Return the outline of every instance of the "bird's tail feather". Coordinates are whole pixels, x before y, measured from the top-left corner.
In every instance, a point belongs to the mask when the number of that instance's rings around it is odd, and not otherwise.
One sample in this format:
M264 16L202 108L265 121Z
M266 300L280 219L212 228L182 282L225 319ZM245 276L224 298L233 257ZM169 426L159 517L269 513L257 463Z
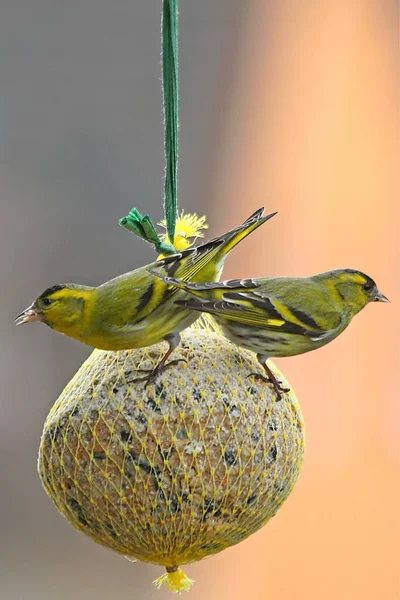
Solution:
M264 216L263 215L264 208L260 208L248 218L239 226L212 240L194 248L190 248L178 254L167 257L153 264L152 271L161 269L164 274L168 277L176 277L181 280L186 281L191 280L203 269L212 264L216 266L216 271L218 275L222 268L224 260L228 253L241 241L261 225L274 216L277 212ZM215 280L215 275L210 277L211 280Z
M219 290L222 294L228 291L235 292L242 292L245 290L253 289L258 287L257 280L248 278L239 280L239 279L223 281L224 282L214 282L196 283L188 281L184 281L180 279L166 276L163 273L156 269L149 269L150 273L156 276L167 284L187 292L192 296L205 298L207 292L212 291L216 297Z
M218 237L197 247L197 252L206 252L216 246L219 259L221 259L227 255L234 247L256 229L277 214L276 212L263 216L264 208L262 207L256 211L240 225Z

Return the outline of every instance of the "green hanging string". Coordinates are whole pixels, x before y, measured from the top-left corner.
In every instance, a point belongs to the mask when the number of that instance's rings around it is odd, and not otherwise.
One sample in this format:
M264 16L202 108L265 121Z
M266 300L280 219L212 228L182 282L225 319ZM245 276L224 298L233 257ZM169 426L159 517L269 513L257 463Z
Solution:
M164 118L165 175L164 192L164 209L168 235L171 245L162 242L149 216L143 215L134 207L127 216L119 220L120 224L143 239L153 244L158 253L171 254L176 252L173 246L177 211L177 187L178 153L179 96L178 79L178 29L177 25L178 17L178 0L163 0L161 28L163 98Z
M162 64L165 143L165 158L166 164L164 194L164 208L169 239L173 245L177 210L177 180L178 158L178 128L179 120L178 115L179 109L178 68L178 35L177 24L178 14L177 0L164 0L162 12Z

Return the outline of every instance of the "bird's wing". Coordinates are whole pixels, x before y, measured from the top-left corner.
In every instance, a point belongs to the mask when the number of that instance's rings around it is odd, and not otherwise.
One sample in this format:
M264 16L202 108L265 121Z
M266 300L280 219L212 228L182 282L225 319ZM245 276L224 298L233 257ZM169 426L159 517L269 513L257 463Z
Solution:
M316 341L330 335L331 332L321 328L309 315L299 310L284 304L272 297L249 292L238 292L225 292L221 300L199 300L195 299L179 300L176 303L187 308L213 314L227 320L234 321L251 326L290 334L305 335Z
M153 275L157 275L152 283L151 288L156 300L152 306L148 306L140 317L142 318L169 300L180 291L178 288L172 286L167 280L167 276L163 282L163 277L159 276L157 269L160 267L167 273L173 273L178 272L181 280L190 279L196 276L196 274L214 258L223 242L220 238L198 248L192 248L184 251L177 255L173 255L155 263L151 267L146 270Z
M158 271L169 277L176 276L182 281L200 279L204 281L217 279L222 268L224 259L229 251L237 244L253 231L276 214L263 215L264 209L260 208L239 226L212 240L195 248L190 248L174 255L162 259L143 268L154 275L158 275ZM169 285L168 281L162 281L163 277L158 277L146 284L143 294L139 298L133 318L135 323L142 321L150 314L157 309L164 310L165 303L170 301L180 292L177 287Z
M145 267L145 271L153 275L158 275L143 288L143 292L139 297L131 321L136 323L143 320L154 311L162 307L166 302L171 300L179 291L178 287L173 287L166 278L159 276L157 269L161 266L167 273L178 271L181 279L189 279L193 277L206 265L211 261L223 243L223 239L220 239L198 248L189 249L156 262L148 267Z

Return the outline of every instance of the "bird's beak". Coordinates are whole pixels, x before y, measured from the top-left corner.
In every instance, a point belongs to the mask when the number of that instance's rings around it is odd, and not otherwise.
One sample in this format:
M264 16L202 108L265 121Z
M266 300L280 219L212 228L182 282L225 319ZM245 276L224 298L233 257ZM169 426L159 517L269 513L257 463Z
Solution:
M376 292L371 296L370 301L379 302L390 302L388 298L381 292L377 289L376 288Z
M39 313L37 309L35 309L33 304L30 306L24 311L19 315L17 317L14 322L17 325L35 321L40 321L42 320L42 316L40 312Z

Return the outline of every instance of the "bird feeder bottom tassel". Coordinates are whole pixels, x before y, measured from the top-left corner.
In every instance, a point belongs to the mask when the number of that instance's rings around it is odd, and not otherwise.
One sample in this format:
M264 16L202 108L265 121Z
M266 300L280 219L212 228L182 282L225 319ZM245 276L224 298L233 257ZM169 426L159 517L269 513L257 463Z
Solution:
M138 369L151 369L157 364L165 351L165 344L139 349L116 352L95 350L64 389L46 419L39 452L38 470L46 491L60 512L76 528L100 544L132 560L148 562L165 567L167 572L155 581L157 587L164 585L172 591L188 590L192 582L177 565L187 565L238 543L262 527L275 514L292 490L300 470L304 451L304 426L300 407L293 392L283 393L279 400L272 385L248 375L264 371L252 353L238 348L212 329L190 328L183 332L181 345L174 351L173 358L187 361L162 372L153 384L133 383ZM290 387L276 368L268 363L274 374L285 387Z
M171 592L177 593L183 591L188 591L194 583L194 580L190 579L179 567L175 566L175 567L166 567L166 573L158 578L153 582L158 589L165 584Z

